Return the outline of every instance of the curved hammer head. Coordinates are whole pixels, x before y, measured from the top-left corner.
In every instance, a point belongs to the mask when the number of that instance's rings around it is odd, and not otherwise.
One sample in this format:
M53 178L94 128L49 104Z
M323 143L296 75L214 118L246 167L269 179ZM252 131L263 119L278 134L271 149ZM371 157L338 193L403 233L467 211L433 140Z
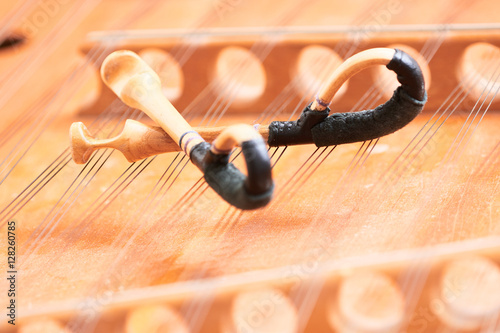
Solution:
M105 59L101 67L101 77L105 84L124 102L129 106L135 108L140 108L142 102L142 98L147 95L148 91L161 89L161 82L159 77L156 72L134 52L126 50L120 50L112 53Z

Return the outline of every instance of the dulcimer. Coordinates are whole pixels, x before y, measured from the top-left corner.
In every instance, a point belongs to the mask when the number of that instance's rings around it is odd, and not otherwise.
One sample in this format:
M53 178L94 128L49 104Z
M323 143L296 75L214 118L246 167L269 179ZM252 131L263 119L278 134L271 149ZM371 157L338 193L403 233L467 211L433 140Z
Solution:
M58 3L46 24L31 32L3 50L6 79L3 114L7 120L2 129L2 194L3 238L7 244L9 227L15 225L17 296L4 295L6 303L16 300L16 327L2 321L2 331L98 332L203 331L245 332L346 331L375 331L498 330L499 299L498 174L499 153L498 110L499 29L495 24L464 24L454 17L445 22L462 24L397 26L384 24L345 27L313 26L306 27L244 28L215 27L234 24L263 5L232 2L202 3L211 15L199 15L208 28L177 30L127 30L86 33L101 28L99 19L118 3ZM424 77L427 101L421 114L394 133L360 142L320 146L311 144L269 146L268 155L274 183L274 195L264 208L242 211L221 198L205 181L202 173L157 122L119 100L97 75L106 57L116 50L131 50L159 74L163 92L177 112L200 133L243 123L259 132L266 124L296 120L340 65L352 56L373 48L400 49L417 61ZM329 115L372 109L389 100L399 83L383 65L362 70L340 86L331 102ZM132 1L116 12L115 28L156 27L140 19L184 28L183 18L196 16L192 9L173 15L174 4L151 4L148 12ZM325 4L306 6L300 2L276 22L283 25L309 17L307 7L319 23L326 19ZM154 151L152 156L135 155L133 164L113 148L154 146L172 141L175 152ZM396 22L405 23L407 10L397 11L397 2L359 11L358 15L389 12ZM70 127L87 145L79 165L72 159ZM63 55L72 48L84 55L75 72ZM228 158L245 175L249 174L238 147ZM29 20L45 9L41 5L31 12L21 6L15 12ZM33 78L21 73L23 63L39 65ZM123 139L130 125L150 134ZM39 60L41 44L53 48L45 61ZM19 79L8 73L8 68L19 68ZM66 29L77 18L75 33ZM413 10L426 13L422 6L411 4ZM57 42L64 33L74 38ZM460 16L466 5L453 9ZM168 24L160 13L173 19ZM3 256L8 264L8 247Z

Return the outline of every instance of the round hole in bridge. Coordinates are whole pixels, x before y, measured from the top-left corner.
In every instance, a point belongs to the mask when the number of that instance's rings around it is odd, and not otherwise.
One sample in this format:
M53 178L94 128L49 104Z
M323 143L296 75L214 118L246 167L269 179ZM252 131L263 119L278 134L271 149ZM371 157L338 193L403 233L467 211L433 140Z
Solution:
M262 289L251 289L237 294L233 299L229 316L222 324L221 331L224 333L237 333L250 332L261 333L274 332L289 333L298 331L298 316L296 307L290 298L279 289L271 288L264 288Z
M37 332L44 333L42 332L61 333L70 333L70 330L66 329L62 323L54 319L46 318L37 318L39 319L25 320L23 324L22 324L17 332L20 333L30 333Z
M301 50L295 68L295 73L293 73L295 82L294 86L301 97L312 99L326 81L335 70L343 61L340 56L328 47L317 45L311 45ZM347 91L347 82L345 82L334 97L334 101L342 96Z
M235 107L243 107L256 100L263 94L266 86L266 73L259 59L251 52L244 47L225 47L219 54L217 60L215 68L215 86L218 94L222 96L225 103L230 103Z
M439 284L434 301L430 304L430 308L442 322L451 329L459 329L465 331L475 331L481 328L488 319L497 314L500 309L500 299L497 291L500 284L500 267L493 261L485 257L473 255L453 259L442 268Z
M393 93L400 84L397 80L397 76L395 72L387 69L386 66L377 66L373 68L374 83L379 92L383 93L384 98L388 99L392 97ZM428 64L426 60L418 51L411 47L406 45L398 44L388 45L388 48L396 48L401 50L405 52L417 61L422 71L424 77L425 85L425 89L428 90L430 86L431 82L431 72Z
M341 332L347 331L354 332L368 332L372 333L387 332L398 332L404 319L404 314L405 302L404 297L397 283L388 276L380 272L366 270L358 272L344 278L339 287L336 300L331 300L328 308L327 318L331 327Z
M179 313L174 309L164 305L144 305L135 308L127 314L125 325L125 332L128 333L164 332L179 333L187 333L190 331L186 323Z
M469 93L469 98L475 101L481 98L486 98L488 104L492 97L496 101L500 99L499 94L495 93L500 89L500 80L498 68L500 64L500 48L490 44L481 42L482 43L475 43L467 47L464 51L461 58L457 74L459 82L461 82L464 90Z
M175 101L181 96L184 86L184 76L181 68L177 61L167 52L156 48L149 48L141 50L138 54L159 76L162 83L162 90L165 96L171 101Z

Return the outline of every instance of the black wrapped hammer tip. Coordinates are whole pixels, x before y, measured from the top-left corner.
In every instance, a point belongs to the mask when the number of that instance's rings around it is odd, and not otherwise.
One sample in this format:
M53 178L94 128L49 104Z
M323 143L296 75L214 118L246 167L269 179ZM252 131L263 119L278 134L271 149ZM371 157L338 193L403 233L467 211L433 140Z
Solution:
M259 208L264 206L269 203L272 197L274 186L272 178L271 167L266 145L263 139L259 138L243 142L240 146L247 165L248 177L242 173L231 163L229 163L229 155L212 153L210 144L205 142L200 143L193 147L190 154L191 161L204 173L204 177L206 181L214 190L219 195L230 204L240 209L247 210Z
M269 125L269 135L268 142L269 146L282 146L313 143L318 147L365 141L375 139L392 133L404 127L416 117L424 107L427 97L423 75L417 62L403 51L396 49L393 57L386 67L396 73L401 86L397 88L392 97L385 103L372 110L344 113L336 113L328 116L329 109L322 111L311 110L309 106L305 108L298 120L285 122L275 121Z
M414 59L406 53L398 49L395 49L395 53L392 60L386 65L387 68L393 71L397 74L397 79L401 84L402 89L405 90L408 95L414 99L425 103L426 99L425 85L423 75L420 67Z

